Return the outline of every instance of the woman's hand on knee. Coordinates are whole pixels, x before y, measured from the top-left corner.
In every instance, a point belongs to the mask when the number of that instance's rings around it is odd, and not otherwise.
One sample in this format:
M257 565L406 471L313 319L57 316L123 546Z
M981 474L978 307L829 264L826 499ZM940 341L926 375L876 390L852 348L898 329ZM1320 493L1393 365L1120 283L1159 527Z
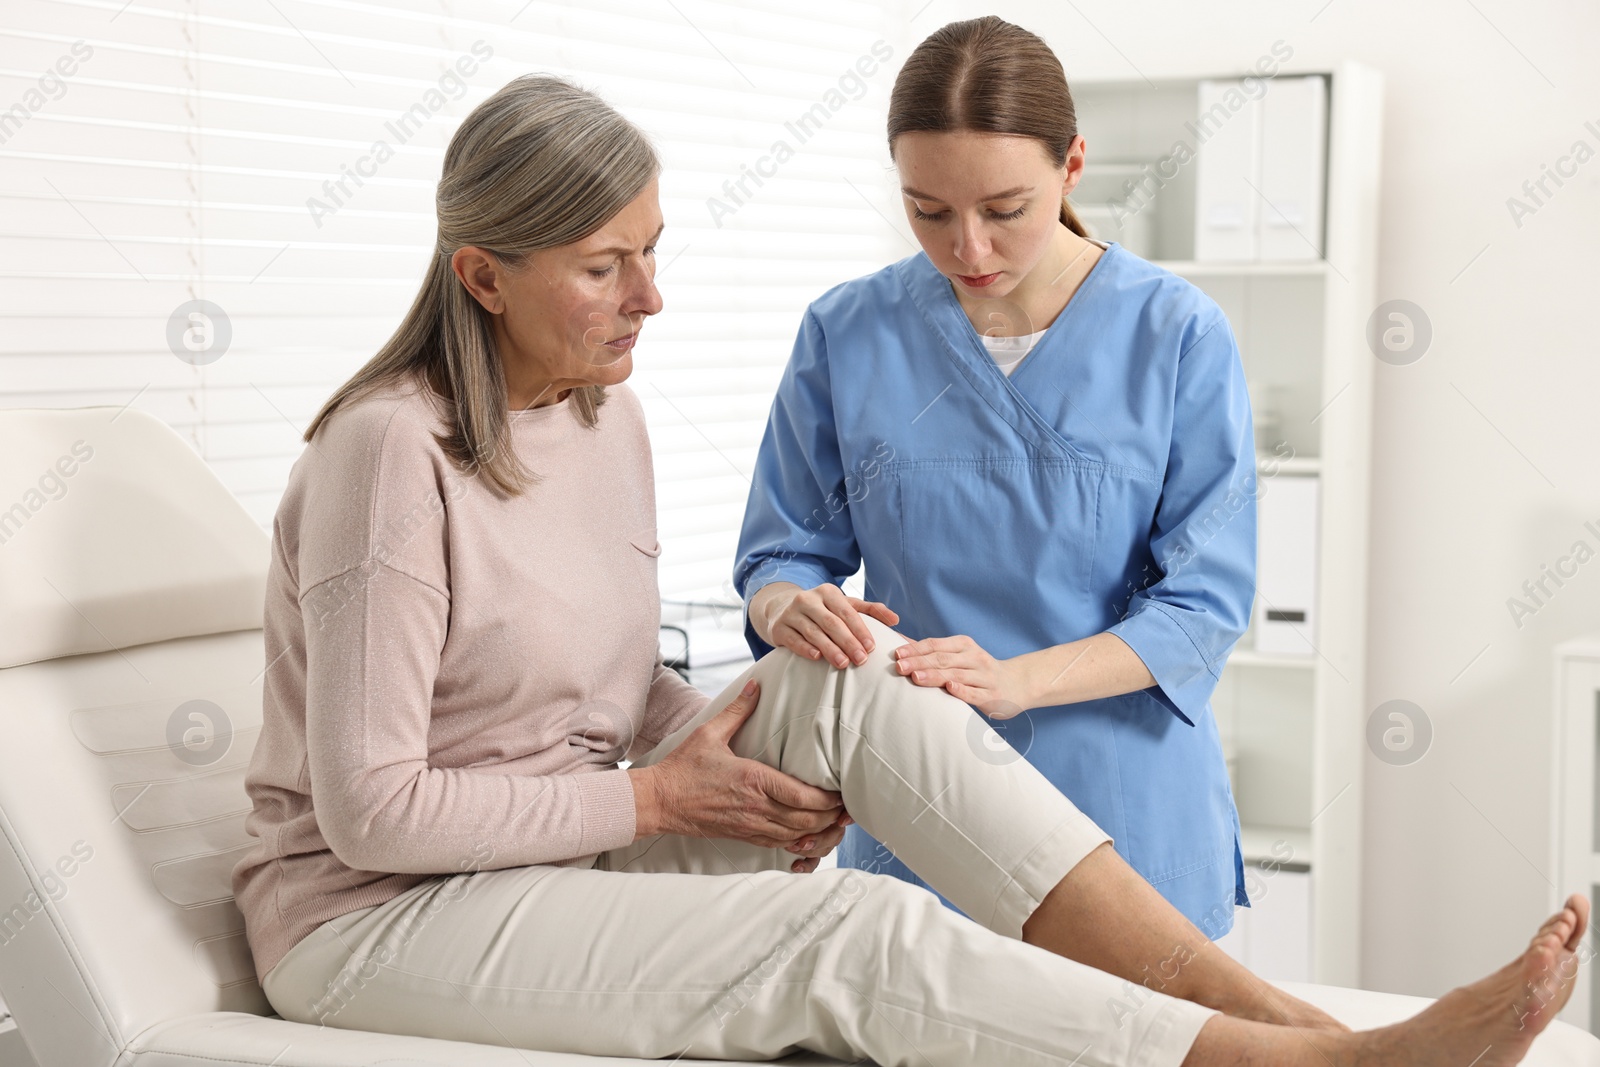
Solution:
M757 592L757 599L767 632L763 636L772 646L787 648L808 659L826 659L837 668L863 664L874 645L873 638L861 616L867 614L890 626L899 622L898 614L884 604L848 596L835 584L825 583L807 591L791 583L772 583Z
M833 851L843 839L845 828L854 821L846 812L841 815L834 825L821 833L802 840L789 847L789 851L800 857L792 862L790 868L793 873L809 873L817 869L821 859Z
M1026 671L1021 664L1022 657L998 660L967 634L947 637L922 639L898 646L889 654L897 672L919 686L938 688L975 707L990 719L1009 719L1036 705L1029 687Z
M729 747L732 737L759 703L759 685L753 679L727 706L688 735L673 751L652 766L627 769L635 787L637 807L636 834L640 837L662 833L739 840L761 847L789 849L809 840L813 851L831 830L837 829L844 812L840 793L815 787L762 762L737 756Z

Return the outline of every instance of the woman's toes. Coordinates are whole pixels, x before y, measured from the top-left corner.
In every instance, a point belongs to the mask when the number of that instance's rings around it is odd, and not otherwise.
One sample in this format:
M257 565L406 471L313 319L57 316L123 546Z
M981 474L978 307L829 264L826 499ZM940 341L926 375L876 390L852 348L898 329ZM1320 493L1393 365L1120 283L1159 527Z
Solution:
M1567 906L1573 913L1575 917L1574 929L1567 943L1567 948L1575 950L1587 931L1590 911L1590 903L1588 898L1580 894L1574 894L1568 899Z
M1530 946L1545 937L1554 936L1559 943L1573 947L1570 943L1579 930L1580 924L1578 914L1569 906L1550 916L1538 930L1530 942Z
M1538 939L1523 959L1522 986L1513 1005L1518 1021L1519 1030L1539 1030L1564 1007L1570 996L1577 969L1578 959L1553 932Z

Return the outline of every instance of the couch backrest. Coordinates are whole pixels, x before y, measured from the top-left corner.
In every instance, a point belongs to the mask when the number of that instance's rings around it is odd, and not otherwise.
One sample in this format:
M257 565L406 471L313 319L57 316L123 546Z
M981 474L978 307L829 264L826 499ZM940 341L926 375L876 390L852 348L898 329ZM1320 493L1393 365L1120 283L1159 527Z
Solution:
M260 627L270 540L189 444L158 419L132 409L0 410L0 991L40 1067L109 1065L132 1037L152 1024L198 1011L229 1010L271 1013L257 983L229 881L232 866L246 846L244 774L260 726L263 653Z

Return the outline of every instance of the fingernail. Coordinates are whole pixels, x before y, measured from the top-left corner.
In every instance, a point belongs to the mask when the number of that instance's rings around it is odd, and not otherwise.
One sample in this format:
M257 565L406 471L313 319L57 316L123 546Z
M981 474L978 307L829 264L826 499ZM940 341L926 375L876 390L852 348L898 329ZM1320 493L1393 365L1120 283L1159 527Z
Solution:
M742 690L742 695L749 695L754 692L756 683L753 679L749 679L745 684Z
M863 665L867 661L867 657L864 652L857 657L855 661L857 665Z

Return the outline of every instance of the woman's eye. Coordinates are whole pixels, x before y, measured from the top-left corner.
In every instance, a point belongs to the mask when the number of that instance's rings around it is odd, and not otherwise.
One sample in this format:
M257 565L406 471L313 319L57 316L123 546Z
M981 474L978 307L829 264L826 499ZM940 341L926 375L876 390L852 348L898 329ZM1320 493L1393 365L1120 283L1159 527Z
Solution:
M613 272L614 268L609 266L603 269L591 269L587 272L598 278L603 278L608 276Z
M926 221L938 221L944 218L947 213L943 211L928 213L913 205L913 218ZM990 212L990 217L997 220L1010 221L1019 218L1025 213L1026 205L1009 212Z

